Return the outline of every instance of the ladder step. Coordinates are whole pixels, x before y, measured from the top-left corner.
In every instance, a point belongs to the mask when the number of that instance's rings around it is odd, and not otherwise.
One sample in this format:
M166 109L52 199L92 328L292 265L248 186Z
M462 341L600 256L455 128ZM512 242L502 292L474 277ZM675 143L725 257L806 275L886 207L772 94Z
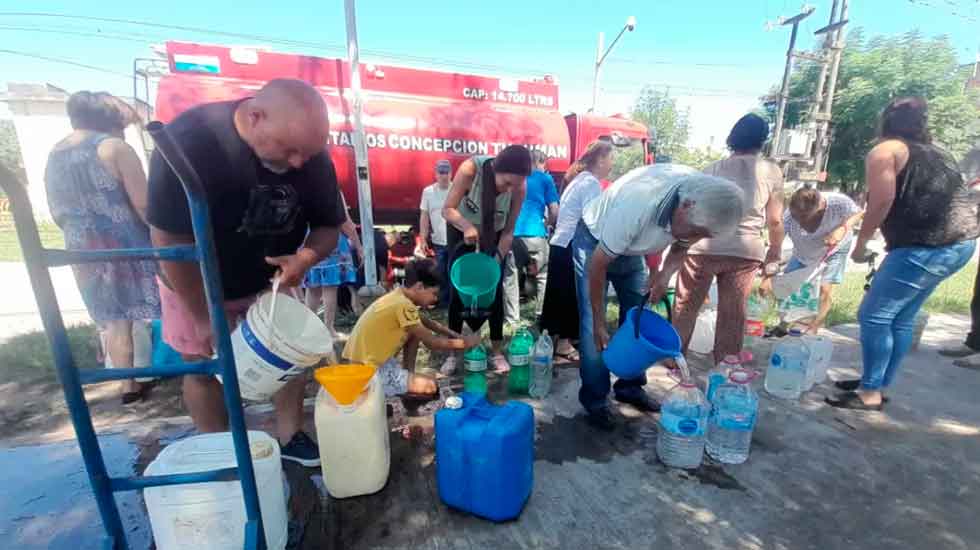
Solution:
M113 492L140 490L151 487L178 485L200 483L235 481L239 479L237 467L233 467L208 471L191 473L148 476L120 477L110 479L110 486Z
M199 261L199 255L194 245L181 245L172 247L86 250L43 249L44 262L48 267L97 262L147 259L181 261Z
M162 378L175 377L190 374L213 375L220 372L220 365L217 359L212 359L191 363L169 364L138 368L87 369L79 371L79 379L83 385L98 383L115 380L120 380L136 378Z

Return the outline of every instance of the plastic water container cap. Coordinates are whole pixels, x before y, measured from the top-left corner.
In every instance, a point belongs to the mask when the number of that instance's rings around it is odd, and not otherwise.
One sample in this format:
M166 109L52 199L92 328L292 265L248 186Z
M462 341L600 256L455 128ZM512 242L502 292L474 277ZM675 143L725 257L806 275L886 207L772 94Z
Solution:
M453 410L461 409L463 406L463 401L461 397L457 396L451 396L445 399L445 408Z
M801 337L803 332L799 329L794 328L789 330L788 335L794 337Z
M737 365L741 363L741 361L739 357L735 355L726 355L723 360L723 363L727 365Z
M340 405L351 405L365 389L376 371L376 367L372 365L356 364L349 365L331 365L316 370L313 375L318 382Z
M739 384L746 384L750 382L755 378L756 374L755 372L747 369L738 368L732 370L729 374L729 380L734 383Z

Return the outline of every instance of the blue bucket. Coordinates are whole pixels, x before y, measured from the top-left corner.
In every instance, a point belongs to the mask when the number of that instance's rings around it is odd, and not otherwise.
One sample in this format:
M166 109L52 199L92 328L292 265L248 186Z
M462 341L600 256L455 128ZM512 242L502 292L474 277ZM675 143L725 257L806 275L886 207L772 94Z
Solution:
M675 357L681 354L681 340L673 326L665 319L653 311L641 306L636 306L627 313L624 323L617 331L602 354L604 365L619 378L632 379L642 377L647 369L662 359Z

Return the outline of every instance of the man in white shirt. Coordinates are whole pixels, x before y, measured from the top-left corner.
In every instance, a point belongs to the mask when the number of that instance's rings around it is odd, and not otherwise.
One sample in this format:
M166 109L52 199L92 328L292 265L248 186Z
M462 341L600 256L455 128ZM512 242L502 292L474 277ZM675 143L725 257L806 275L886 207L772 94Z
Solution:
M438 262L439 271L445 281L449 282L447 260L448 260L446 223L443 217L442 211L449 189L451 181L451 166L449 160L441 160L436 163L436 182L428 186L423 190L420 206L420 227L421 245L426 256L434 254ZM449 300L449 284L443 284L440 288L439 307L447 307Z
M607 431L615 428L615 421L607 401L610 385L609 371L603 364L600 354L608 342L605 291L609 282L613 284L619 301L621 325L627 311L642 304L645 294L654 304L665 295L670 278L680 266L690 245L698 239L732 234L743 214L743 194L737 186L728 180L702 174L683 165L659 164L635 169L620 178L596 199L586 206L572 243L580 322L581 356L579 400L587 411L587 420L596 427ZM614 386L616 399L647 412L659 411L659 405L644 392L645 376L637 379L619 379ZM669 245L671 249L661 270L648 274L643 256L665 250Z

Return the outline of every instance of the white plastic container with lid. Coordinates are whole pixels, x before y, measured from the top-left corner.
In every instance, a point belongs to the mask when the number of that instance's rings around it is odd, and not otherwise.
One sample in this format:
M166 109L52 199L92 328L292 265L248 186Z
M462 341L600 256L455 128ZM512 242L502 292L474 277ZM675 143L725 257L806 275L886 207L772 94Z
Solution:
M238 550L243 549L246 519L244 500L240 482L236 480L193 484L152 487L143 491L157 550L180 550L191 548L198 550ZM279 447L276 440L264 432L250 430L248 434L267 546L271 550L283 550L287 544L288 520ZM184 474L237 466L231 434L223 432L194 436L168 445L146 469L144 475Z
M366 386L350 404L341 404L324 386L319 390L315 406L315 421L324 483L330 495L335 498L344 498L375 493L383 488L387 481L390 465L390 445L384 393L379 377L374 374ZM317 371L317 379L323 384L321 372L339 367L325 367Z

